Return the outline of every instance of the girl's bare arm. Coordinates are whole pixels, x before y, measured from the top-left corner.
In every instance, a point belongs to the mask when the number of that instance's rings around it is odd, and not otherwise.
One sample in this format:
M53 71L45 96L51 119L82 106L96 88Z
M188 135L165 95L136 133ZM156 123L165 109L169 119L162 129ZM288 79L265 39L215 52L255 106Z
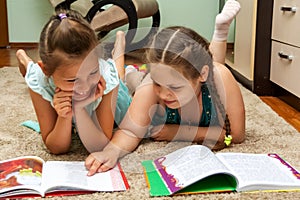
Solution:
M102 100L91 117L85 108L86 107L76 107L76 104L74 107L76 122L80 138L87 150L92 153L92 152L101 151L107 143L108 143L112 136L113 127L114 123L114 114L115 106L112 106L115 104L115 100L113 100L114 93L117 93L118 88L116 88L106 95L102 96Z
M157 107L157 97L153 92L152 85L146 85L137 90L133 98L133 100L125 117L120 125L120 129L113 135L112 139L103 150L103 151L90 154L85 163L90 175L92 175L97 172L106 171L111 168L115 165L119 158L133 151L138 145L147 132L149 125L151 121L151 117L155 111Z
M68 151L71 143L72 123L72 117L65 118L58 116L55 110L48 101L42 98L42 96L34 92L30 88L30 93L33 104L36 114L40 127L43 140L46 146L52 153L57 154L64 153Z

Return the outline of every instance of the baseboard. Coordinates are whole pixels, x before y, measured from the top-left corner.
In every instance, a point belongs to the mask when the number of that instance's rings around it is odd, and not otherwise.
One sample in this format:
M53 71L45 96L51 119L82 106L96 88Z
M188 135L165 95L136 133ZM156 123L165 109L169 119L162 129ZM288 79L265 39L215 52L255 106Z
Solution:
M275 96L282 100L288 104L292 107L299 111L300 111L300 98L291 93L283 88L274 83L273 82L274 86L273 86L275 89Z
M9 46L11 48L36 48L38 47L38 43L10 43Z
M253 81L251 81L232 68L229 65L225 64L226 66L231 72L237 81L244 86L244 87L253 92Z

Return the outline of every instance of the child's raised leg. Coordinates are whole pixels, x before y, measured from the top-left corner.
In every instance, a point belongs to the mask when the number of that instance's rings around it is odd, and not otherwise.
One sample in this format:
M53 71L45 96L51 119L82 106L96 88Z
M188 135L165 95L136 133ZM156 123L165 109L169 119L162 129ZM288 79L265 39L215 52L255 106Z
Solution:
M213 56L215 62L218 62L223 64L225 63L225 59L227 46L227 40L229 29L231 23L238 13L240 9L240 5L238 1L234 0L227 0L220 14L217 15L215 21L215 28L213 36L210 45L210 51L212 52Z
M125 47L126 43L125 36L124 32L120 31L119 30L116 34L116 38L114 46L114 48L112 51L112 57L114 61L115 61L119 76L121 80L124 80L125 72L125 67L124 69L125 61L125 57L124 55L125 51Z
M25 77L27 68L27 66L32 59L29 57L23 49L19 49L18 51L17 49L16 55L19 65L19 70L23 77Z

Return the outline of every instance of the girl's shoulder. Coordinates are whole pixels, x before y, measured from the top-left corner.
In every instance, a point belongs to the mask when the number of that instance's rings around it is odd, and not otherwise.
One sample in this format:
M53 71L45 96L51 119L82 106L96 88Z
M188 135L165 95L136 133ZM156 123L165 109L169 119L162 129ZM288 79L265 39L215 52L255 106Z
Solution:
M214 73L219 73L225 75L231 74L231 73L228 67L227 67L223 64L216 62L212 63L214 64Z
M220 81L223 82L229 81L230 82L235 81L235 80L229 68L225 66L226 65L220 63L214 62L214 74L216 83Z
M224 92L228 94L232 94L236 92L240 92L238 85L238 83L228 67L225 66L225 65L218 63L214 63L215 68L214 69L214 79L216 86L219 91L223 90ZM231 96L233 95L228 95Z
M27 67L27 69L25 77L25 81L29 88L36 93L40 94L42 97L48 101L52 102L53 94L54 96L56 86L55 85L52 78L45 75L40 67L37 63L30 62Z
M112 59L103 60L105 59L99 59L99 63L100 71L101 74L104 78L108 78L115 79L119 81L117 68L116 67L115 61Z

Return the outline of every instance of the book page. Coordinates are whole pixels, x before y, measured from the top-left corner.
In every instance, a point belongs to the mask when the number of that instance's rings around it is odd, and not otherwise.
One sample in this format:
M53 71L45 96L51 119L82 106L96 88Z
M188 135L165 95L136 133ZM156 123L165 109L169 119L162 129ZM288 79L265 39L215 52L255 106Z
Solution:
M44 162L41 158L34 156L24 156L2 161L0 163L0 197L5 196L8 191L12 191L9 193L14 193L14 191L24 189L28 189L26 193L34 193L38 194L41 187L42 175L42 171Z
M276 154L257 154L235 153L219 153L215 155L235 174L239 181L239 190L258 190L286 188L297 186L300 187L300 174L293 168Z
M200 145L191 145L171 153L163 157L159 158L154 161L156 168L160 173L165 182L170 190L171 194L205 177L209 176L213 174L222 173L230 174L230 172L216 157L207 147Z
M109 171L101 173L98 173L92 176L87 176L88 171L85 169L84 162L80 162L62 161L47 161L44 167L43 180L43 188L50 190L54 189L57 190L80 190L101 191L119 191L126 190L127 186L123 178L118 165Z

